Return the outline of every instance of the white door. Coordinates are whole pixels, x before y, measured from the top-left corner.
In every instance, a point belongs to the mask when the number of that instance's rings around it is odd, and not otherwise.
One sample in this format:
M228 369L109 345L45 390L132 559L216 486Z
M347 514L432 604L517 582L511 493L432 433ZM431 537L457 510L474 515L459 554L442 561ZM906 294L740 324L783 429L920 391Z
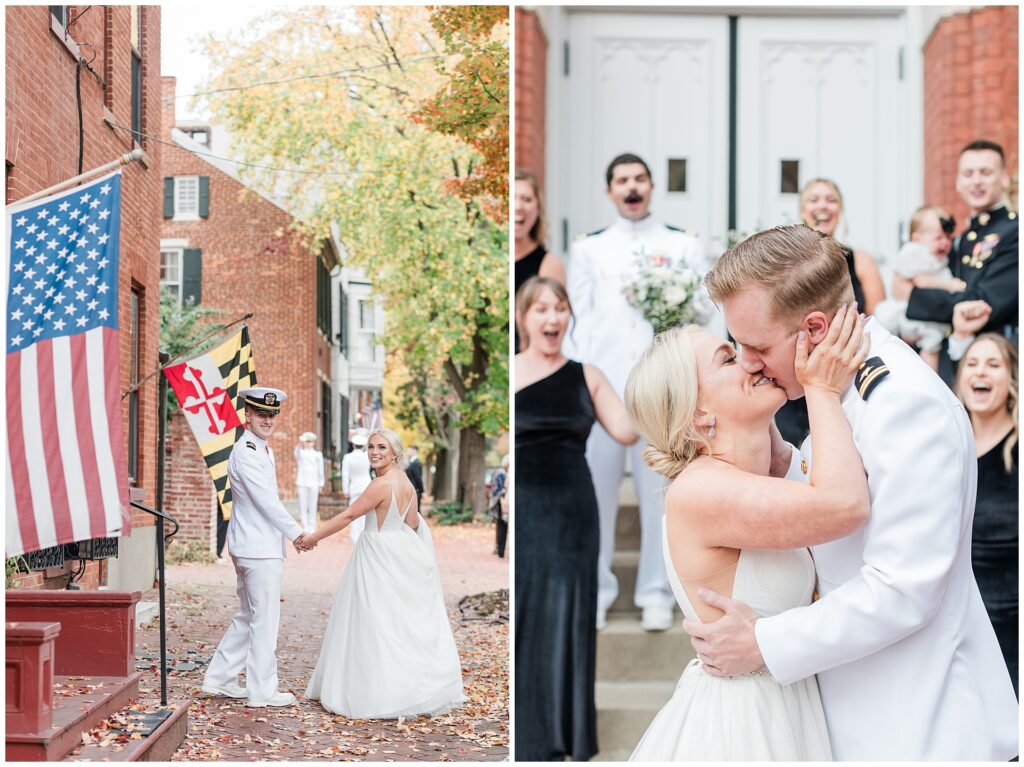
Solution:
M798 221L798 195L784 188L783 163L798 163L788 167L800 188L810 178L826 177L836 181L843 196L847 228L841 225L835 236L853 246L872 253L882 264L898 250L902 224L921 201L911 200L912 151L921 144L910 135L910 108L907 85L902 78L901 40L905 34L903 16L849 17L834 16L792 17L742 16L738 26L738 73L737 224L740 231L751 232L771 226Z
M567 74L560 72L559 92L568 96L559 103L554 119L562 120L560 155L553 164L562 176L554 208L564 221L552 220L552 243L557 250L580 234L606 226L616 214L605 194L607 164L624 151L637 154L649 164L655 185L651 213L663 223L696 231L706 247L710 232L724 232L727 213L727 170L728 22L725 16L624 12L574 12L568 14ZM670 190L669 165L673 168L674 191Z

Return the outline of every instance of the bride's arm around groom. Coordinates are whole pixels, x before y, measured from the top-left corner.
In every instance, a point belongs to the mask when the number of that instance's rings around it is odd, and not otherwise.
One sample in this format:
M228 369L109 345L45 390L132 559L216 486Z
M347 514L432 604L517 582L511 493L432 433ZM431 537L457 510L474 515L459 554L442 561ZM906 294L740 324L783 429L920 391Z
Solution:
M976 460L971 425L960 403L906 346L873 323L872 353L883 358L890 374L865 397L853 386L842 401L868 476L873 511L867 524L850 536L813 548L822 599L808 606L759 620L741 604L713 595L710 603L732 613L720 621L727 630L717 634L713 626L693 628L703 640L716 645L709 655L726 676L749 672L763 664L782 685L817 674L836 759L964 759L1005 760L1017 754L1015 697L971 569L971 536L976 487ZM730 621L747 627L731 632Z

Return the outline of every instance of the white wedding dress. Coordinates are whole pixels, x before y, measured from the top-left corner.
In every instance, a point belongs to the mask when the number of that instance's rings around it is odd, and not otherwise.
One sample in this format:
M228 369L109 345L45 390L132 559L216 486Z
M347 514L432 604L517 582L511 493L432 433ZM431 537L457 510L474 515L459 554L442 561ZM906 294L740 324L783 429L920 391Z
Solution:
M407 716L443 714L465 701L460 661L445 607L431 534L422 517L415 530L405 522L405 515L415 510L416 495L401 515L393 493L388 511L378 530L376 512L370 512L339 586L325 632L320 656L305 693L307 698L320 701L326 710L355 719L387 719Z
M786 686L780 685L764 670L738 677L727 678L708 675L696 659L686 667L669 702L662 708L630 757L630 761L831 761L831 754L825 720L816 680L814 676ZM807 548L781 551L742 550L736 565L732 597L749 605L760 617L811 604L815 583L815 567ZM677 601L687 619L699 620L672 563L667 538L663 529L663 550L670 582Z

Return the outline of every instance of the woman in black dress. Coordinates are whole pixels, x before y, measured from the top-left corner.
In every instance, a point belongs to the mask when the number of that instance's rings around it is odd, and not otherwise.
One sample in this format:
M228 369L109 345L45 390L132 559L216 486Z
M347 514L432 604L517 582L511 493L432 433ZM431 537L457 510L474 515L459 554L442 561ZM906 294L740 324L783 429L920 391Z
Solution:
M516 761L589 760L597 751L594 691L596 654L597 566L599 534L597 505L585 452L587 438L595 418L617 440L628 445L638 440L622 403L599 368L566 359L560 348L572 312L563 284L547 277L532 277L516 294L516 319L525 350L516 356L515 516L516 520L515 580L516 736Z
M536 177L528 171L517 170L515 178L515 289L517 294L524 281L536 275L552 278L563 284L566 280L565 269L560 259L553 253L548 252L544 244L547 234L541 191ZM516 351L520 350L520 337L516 329Z
M1001 335L986 333L977 337L965 353L959 364L955 390L971 416L978 458L977 497L973 527L972 564L981 594L994 628L1016 693L1018 689L1018 641L1019 587L1018 551L1019 531L1018 498L1018 354L1016 346ZM957 313L954 311L954 336L957 331Z

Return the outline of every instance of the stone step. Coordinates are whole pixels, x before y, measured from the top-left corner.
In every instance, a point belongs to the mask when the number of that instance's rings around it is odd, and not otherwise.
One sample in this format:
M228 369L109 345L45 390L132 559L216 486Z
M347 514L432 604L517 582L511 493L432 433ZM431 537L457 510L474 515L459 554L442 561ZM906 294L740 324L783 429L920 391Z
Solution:
M136 709L121 711L119 715L106 720L109 726L94 740L73 750L61 761L100 761L123 762L129 761L168 762L181 745L187 735L188 713L191 699L171 700L166 708L156 705L150 710L141 711Z
M677 683L673 681L598 681L594 688L597 708L599 752L592 761L625 761L638 743L657 713L671 697Z
M109 716L127 706L137 697L141 672L136 672L126 677L68 675L54 675L53 680L54 685L52 726L44 732L24 734L6 733L5 753L6 761L59 761L81 742L81 732L92 729Z
M613 559L612 570L618 581L618 594L610 609L610 614L618 612L639 613L634 604L634 593L639 562L639 550L616 550Z
M681 628L682 615L676 610L676 619L672 628L664 632L647 632L640 627L639 615L610 614L606 628L597 634L597 654L596 679L603 681L656 681L677 680L686 666L695 656L689 637Z
M638 506L634 504L622 505L618 508L616 519L616 539L615 546L616 550L638 550L640 546L640 537L641 531Z

